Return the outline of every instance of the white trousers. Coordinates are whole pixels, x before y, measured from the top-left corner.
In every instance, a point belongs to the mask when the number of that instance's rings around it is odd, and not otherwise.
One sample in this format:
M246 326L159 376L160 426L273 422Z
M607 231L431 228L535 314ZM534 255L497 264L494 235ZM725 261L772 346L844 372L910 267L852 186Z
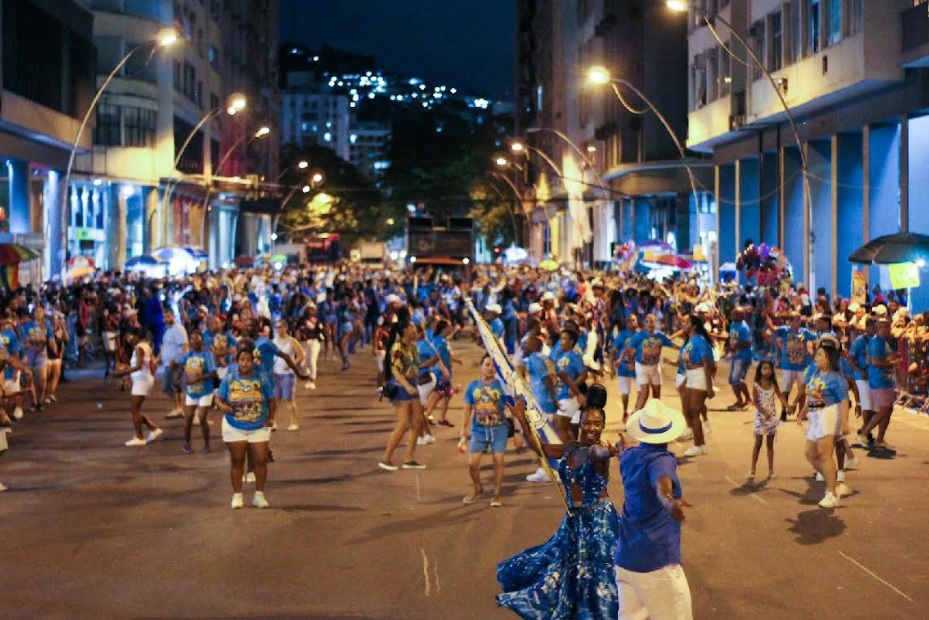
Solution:
M317 362L321 347L321 342L316 339L311 339L302 343L305 355L304 363L306 367L311 381L316 381L317 373Z
M615 567L619 607L618 620L693 620L691 596L688 582L680 564L666 566L657 570L645 573L632 572L619 567Z

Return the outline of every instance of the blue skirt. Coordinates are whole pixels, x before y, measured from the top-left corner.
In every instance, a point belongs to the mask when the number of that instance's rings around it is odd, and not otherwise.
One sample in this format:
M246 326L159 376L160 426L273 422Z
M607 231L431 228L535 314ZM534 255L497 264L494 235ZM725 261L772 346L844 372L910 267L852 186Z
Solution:
M618 602L615 578L614 560L619 524L619 516L612 502L606 497L589 506L572 508L571 515L566 514L554 536L542 545L530 548L498 564L497 578L504 592L496 596L497 604L508 608L525 620L615 620L618 616Z

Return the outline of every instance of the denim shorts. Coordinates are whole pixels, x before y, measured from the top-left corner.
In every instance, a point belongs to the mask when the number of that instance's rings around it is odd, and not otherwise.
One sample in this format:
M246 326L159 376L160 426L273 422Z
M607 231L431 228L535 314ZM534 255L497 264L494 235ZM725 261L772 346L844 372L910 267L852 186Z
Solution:
M729 385L738 385L744 381L752 362L747 359L745 360L733 359L730 361L729 376Z
M274 398L289 402L294 399L295 374L273 374L273 384Z
M494 454L501 454L505 453L508 436L508 426L505 424L487 427L481 426L473 427L469 448L469 454L482 453L489 447Z

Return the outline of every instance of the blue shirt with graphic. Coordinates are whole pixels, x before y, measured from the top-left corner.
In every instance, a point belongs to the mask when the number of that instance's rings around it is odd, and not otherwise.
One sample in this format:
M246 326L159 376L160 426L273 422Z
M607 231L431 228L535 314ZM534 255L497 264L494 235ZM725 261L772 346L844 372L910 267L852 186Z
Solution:
M807 343L816 341L816 333L804 328L794 330L784 325L776 329L774 333L775 339L780 343L781 361L781 369L795 371L803 371L811 363Z
M18 336L13 329L5 329L0 332L0 343L10 356L20 356L25 352ZM5 379L10 380L14 379L17 371L11 365L7 364L4 371L4 375Z
M263 336L259 336L255 341L255 364L259 366L263 372L267 374L269 378L272 376L274 363L275 358L280 350L271 340Z
M853 341L849 349L848 355L855 363L855 364L861 371L855 371L855 380L864 381L868 379L869 357L868 347L871 337L865 334L858 337Z
M215 334L211 330L206 330L203 334L204 350L213 352L214 347L221 349L226 349L228 352L225 360L227 364L232 361L238 341L231 332L222 332Z
M891 352L886 341L882 338L876 336L871 338L868 344L869 361L868 372L868 380L870 389L894 389L894 367L881 368L870 363L875 360L885 361L890 356Z
M614 340L612 345L616 356L620 357L624 350L630 346L632 340L636 333L625 329L620 331ZM635 377L635 373L634 362L624 358L620 358L617 367L617 373L619 377L626 377L631 378Z
M752 351L751 346L743 348L738 348L745 343L751 344L752 340L751 329L743 322L739 322L730 326L729 335L729 344L733 351L733 359L741 361L752 361Z
M846 377L840 372L823 372L812 366L805 373L804 382L806 386L806 400L809 407L820 407L834 405L848 400L848 385Z
M555 364L558 373L565 373L572 381L576 381L586 368L581 355L575 351L569 351L559 357ZM571 398L571 393L568 384L559 378L557 382L557 398L560 400Z
M708 341L702 336L695 334L687 341L681 351L680 358L680 364L685 366L688 365L702 365L707 359L711 364L713 361L713 351Z
M555 380L554 374L555 370L554 363L545 357L542 353L538 351L529 356L526 365L527 371L529 376L530 388L543 414L553 414L557 412L557 406L549 390L544 381L545 377L552 376L552 380Z
M247 378L240 374L237 367L231 368L221 383L218 392L218 396L231 406L233 411L225 414L225 421L234 428L245 431L256 430L265 426L269 415L269 404L273 397L273 388L268 374L259 371L257 365Z
M489 381L481 379L472 381L468 386L464 395L464 403L472 407L472 432L482 428L502 426L506 424L504 413L506 395L504 387L500 380L495 378Z
M661 358L662 347L675 347L673 343L665 334L658 332L651 334L644 330L637 333L632 339L630 346L636 350L635 361L643 365L650 366L658 364Z
M193 375L199 376L211 373L215 371L215 364L213 356L210 352L205 350L198 352L192 350L182 356L178 363L184 370L185 378L185 392L186 396L197 399L211 394L213 385L211 380L202 380L191 383L186 381L186 377Z

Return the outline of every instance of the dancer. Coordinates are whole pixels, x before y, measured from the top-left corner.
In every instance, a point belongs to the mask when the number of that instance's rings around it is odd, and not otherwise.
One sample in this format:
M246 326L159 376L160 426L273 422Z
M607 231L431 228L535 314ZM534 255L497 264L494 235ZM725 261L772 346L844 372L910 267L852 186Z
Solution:
M688 339L680 354L680 362L684 365L685 383L683 393L683 410L693 435L694 444L685 452L685 456L692 457L707 454L709 450L705 443L704 431L702 418L708 398L713 398L715 394L712 379L713 354L709 335L706 331L704 323L695 315L690 315L685 321L685 333Z
M132 383L131 392L131 410L132 420L135 432L134 437L124 443L129 447L139 447L144 446L162 436L164 432L152 423L149 417L142 413L142 406L146 398L150 393L155 381L154 372L157 367L151 347L145 340L144 331L140 328L130 328L127 334L128 343L133 347L133 354L128 368L117 370L113 375L119 377L128 375ZM144 438L142 429L143 425L150 430Z
M775 478L774 461L774 444L778 425L780 421L777 414L776 402L781 402L783 411L787 409L787 398L780 388L777 382L773 363L768 360L762 360L756 368L753 386L753 401L755 405L754 434L754 444L752 452L751 467L748 477L749 482L753 481L755 477L756 467L762 445L766 441L767 447L768 479Z
M299 430L298 415L295 397L295 386L296 378L294 373L282 357L275 356L273 370L273 386L277 409L280 410L282 404L286 403L289 407L291 416L287 431L294 431ZM285 320L279 319L276 324L277 329L273 343L279 350L288 356L292 357L294 362L299 366L304 363L305 355L304 350L300 343L288 333L288 327Z
M424 469L425 465L417 462L414 458L417 441L423 427L423 415L416 385L416 379L419 372L417 342L419 331L416 325L412 323L408 316L394 325L395 340L388 353L390 377L385 387L385 394L394 406L397 416L397 422L390 436L382 460L377 464L380 468L389 471L396 471L401 468L391 462L393 453L406 433L408 438L405 458L401 467L405 469Z
M184 371L185 411L184 444L182 451L186 454L192 453L191 442L192 427L195 417L199 420L204 445L201 451L205 454L211 452L208 412L213 403L213 381L216 376L216 366L211 352L205 351L202 334L197 331L192 331L189 338L190 350L181 357L178 363Z
M489 354L485 354L481 362L481 378L471 382L465 391L464 398L465 403L461 439L470 441L468 467L473 487L472 491L461 500L466 504L471 504L483 494L484 490L480 477L480 465L482 454L485 450L492 449L494 472L494 491L490 506L496 507L502 506L501 491L504 472L504 460L509 428L504 415L506 400L506 392L503 385L497 377L493 360Z
M543 455L560 459L558 467L570 507L553 537L541 545L526 550L500 563L497 568L497 578L504 592L497 595L497 603L528 619L544 618L551 619L615 620L618 614L616 583L611 569L619 527L617 512L607 493L610 460L615 451L613 447L600 442L605 423L604 409L589 407L582 410L579 440L560 445L542 445ZM526 435L530 433L524 404L519 400L512 411Z

